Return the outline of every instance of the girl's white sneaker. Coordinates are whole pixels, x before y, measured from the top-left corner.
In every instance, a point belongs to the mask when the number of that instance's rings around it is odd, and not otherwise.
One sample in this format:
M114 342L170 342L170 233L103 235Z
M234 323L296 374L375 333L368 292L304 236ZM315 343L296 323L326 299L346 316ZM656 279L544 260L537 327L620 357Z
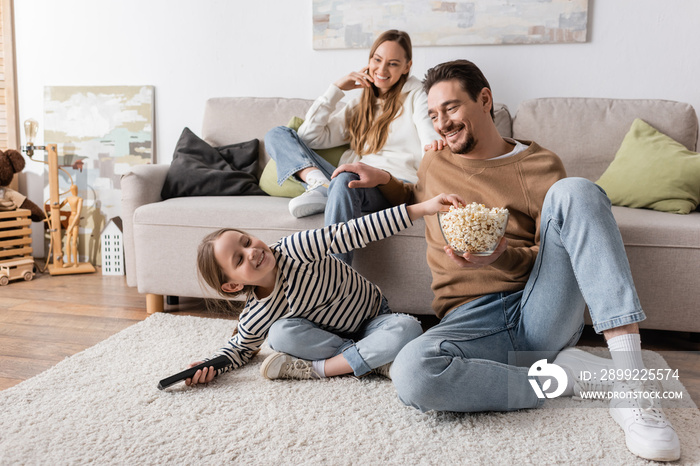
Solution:
M391 379L390 370L393 363L394 362L390 362L390 363L385 364L376 368L371 371L374 373L380 375L389 379Z
M321 378L313 369L312 362L294 357L288 354L280 352L274 352L264 360L261 366L261 375L268 379L295 379L304 380Z

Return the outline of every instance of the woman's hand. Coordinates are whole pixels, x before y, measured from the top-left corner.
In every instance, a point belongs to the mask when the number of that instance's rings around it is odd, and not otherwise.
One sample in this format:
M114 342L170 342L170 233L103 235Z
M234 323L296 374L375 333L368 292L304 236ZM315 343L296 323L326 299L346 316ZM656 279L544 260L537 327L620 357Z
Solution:
M443 149L445 145L444 141L442 140L433 140L432 143L425 145L424 150L426 152L431 150L435 151L439 151Z
M211 366L199 370L194 374L192 378L185 379L185 384L188 386L211 382L214 378L216 374L216 370ZM188 368L204 363L204 361L198 361L190 364Z
M367 73L369 66L365 66L358 72L354 71L336 81L334 84L343 91L347 91L364 87L371 88L374 79Z

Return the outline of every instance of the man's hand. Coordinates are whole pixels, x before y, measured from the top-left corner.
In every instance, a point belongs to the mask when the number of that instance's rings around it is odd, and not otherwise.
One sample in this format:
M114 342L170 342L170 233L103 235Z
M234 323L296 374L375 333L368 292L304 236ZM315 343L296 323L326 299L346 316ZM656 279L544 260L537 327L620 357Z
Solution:
M348 188L371 188L388 183L392 176L386 171L373 167L367 165L361 162L356 162L349 164L342 164L332 173L332 178L343 172L351 172L356 174L361 178L358 180L354 180L348 183Z
M490 256L479 256L473 255L467 252L462 256L457 255L450 246L446 245L444 249L449 258L462 268L477 269L491 264L497 260L507 248L507 239L503 236L495 250Z

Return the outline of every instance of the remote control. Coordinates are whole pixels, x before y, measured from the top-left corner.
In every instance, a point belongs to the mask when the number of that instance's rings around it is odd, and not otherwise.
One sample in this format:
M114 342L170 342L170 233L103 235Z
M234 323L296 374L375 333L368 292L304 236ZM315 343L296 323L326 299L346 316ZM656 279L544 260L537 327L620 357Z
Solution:
M215 370L221 369L231 365L231 361L227 357L222 355L198 365L185 370L170 377L161 380L158 385L158 389L162 390L176 383L192 377L197 371L206 367L214 367Z

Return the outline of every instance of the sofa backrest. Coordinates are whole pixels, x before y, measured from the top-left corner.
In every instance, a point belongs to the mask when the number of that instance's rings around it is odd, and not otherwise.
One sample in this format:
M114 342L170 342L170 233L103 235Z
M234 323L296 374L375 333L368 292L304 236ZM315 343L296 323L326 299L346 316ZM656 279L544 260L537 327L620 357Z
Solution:
M562 160L569 176L577 176L596 181L610 164L635 118L640 118L658 130L684 145L690 150L695 150L698 138L698 119L695 111L690 104L664 100L644 99L564 98L539 98L521 102L513 121L513 137L534 141L557 154Z
M506 104L494 103L494 120L499 133L503 137L512 137L512 117Z
M236 97L219 97L207 99L205 108L201 135L203 139L213 146L220 146L248 141L255 138L260 141L260 149L259 154L260 162L259 167L261 171L270 158L264 147L264 135L273 127L285 125L295 116L304 118L313 101L306 99L284 98ZM501 135L505 137L511 137L512 119L507 107L502 104L496 103L494 107L495 121Z
M209 98L206 103L202 128L202 138L213 146L222 146L256 139L260 140L259 156L260 160L259 169L263 169L269 157L264 148L264 136L273 127L286 125L293 116L304 117L314 100L289 98L231 97Z

